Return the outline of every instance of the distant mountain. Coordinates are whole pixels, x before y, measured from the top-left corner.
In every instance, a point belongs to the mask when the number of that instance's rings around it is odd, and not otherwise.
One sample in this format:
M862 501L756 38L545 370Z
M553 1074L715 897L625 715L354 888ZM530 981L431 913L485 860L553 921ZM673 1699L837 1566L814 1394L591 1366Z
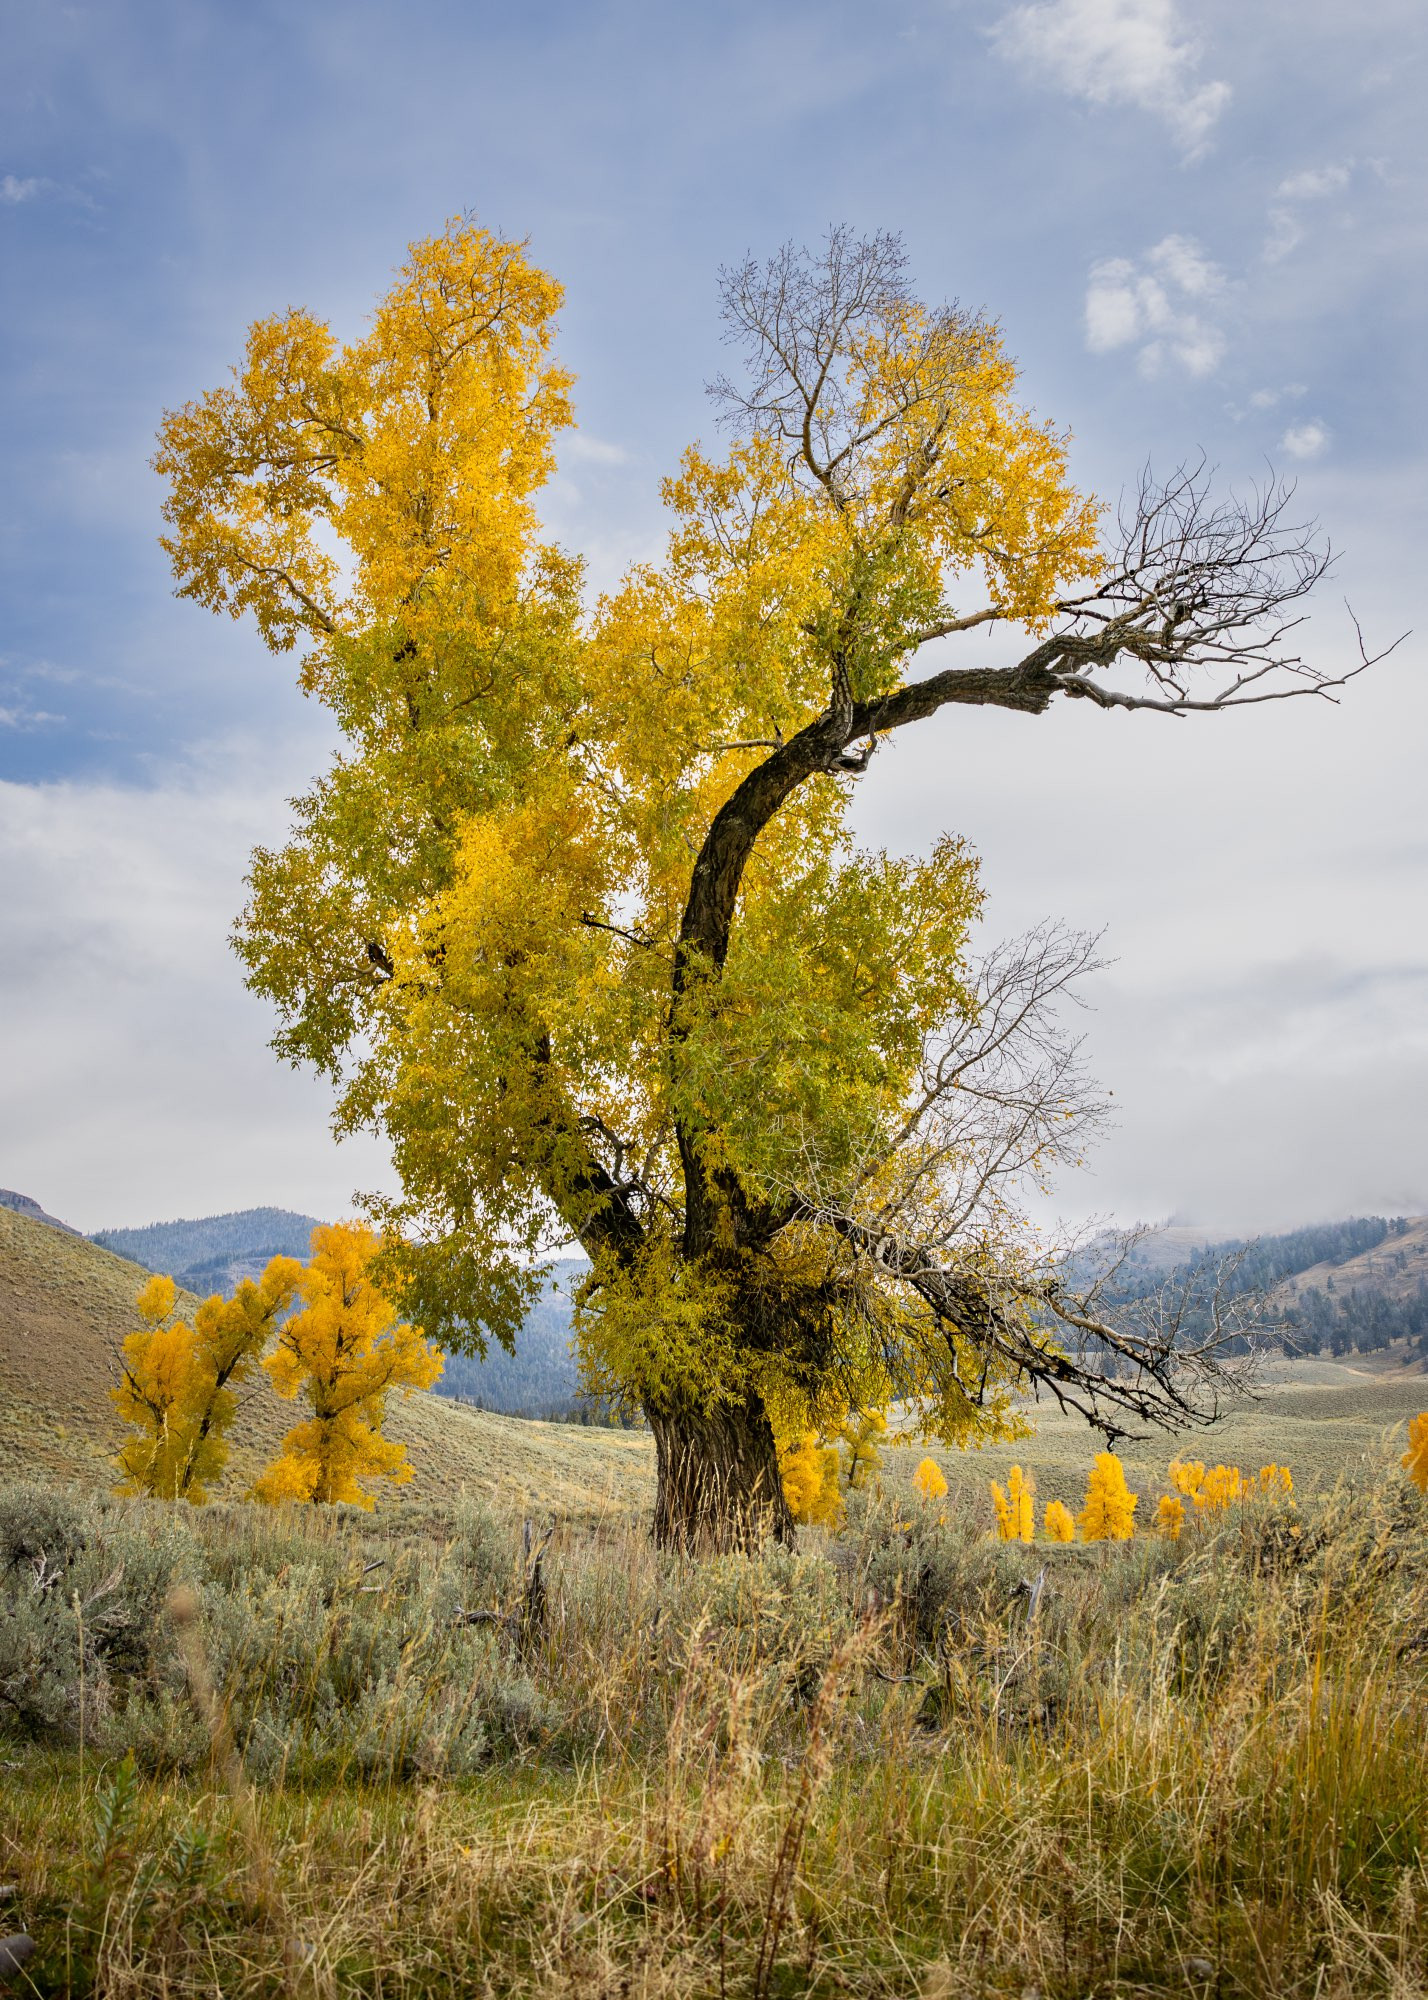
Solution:
M279 1208L266 1207L208 1217L96 1232L89 1240L152 1271L171 1276L181 1286L204 1297L216 1292L229 1297L243 1278L257 1279L273 1256L284 1255L307 1261L313 1229L320 1226L318 1219Z
M529 1311L516 1339L516 1351L512 1355L493 1339L483 1359L447 1353L443 1377L436 1383L436 1392L508 1415L559 1417L581 1412L576 1363L571 1347L572 1294L590 1267L584 1258L553 1261L548 1267L548 1288Z
M1123 1304L1155 1294L1165 1287L1187 1287L1186 1333L1207 1330L1208 1297L1220 1266L1229 1266L1232 1289L1266 1294L1284 1325L1286 1352L1374 1352L1405 1343L1404 1361L1428 1360L1428 1218L1361 1217L1253 1239L1206 1242L1181 1229L1156 1230L1136 1244L1105 1287L1107 1305ZM1085 1284L1111 1266L1117 1254L1117 1240L1106 1235L1083 1247L1066 1268L1072 1283Z
M553 1417L582 1411L575 1360L571 1352L572 1292L589 1266L580 1258L552 1262L547 1290L531 1309L517 1337L514 1355L493 1340L484 1359L449 1354L436 1393L506 1415ZM200 1296L231 1296L240 1280L259 1277L269 1260L280 1253L306 1262L316 1218L277 1208L261 1208L209 1217L97 1232L88 1240L145 1268L171 1276L181 1287ZM44 1220L32 1204L22 1211ZM19 1207L27 1198L15 1196L10 1205Z
M81 1235L68 1224L49 1214L29 1196L8 1189L0 1189L0 1206L26 1217L31 1220L40 1222L73 1235Z

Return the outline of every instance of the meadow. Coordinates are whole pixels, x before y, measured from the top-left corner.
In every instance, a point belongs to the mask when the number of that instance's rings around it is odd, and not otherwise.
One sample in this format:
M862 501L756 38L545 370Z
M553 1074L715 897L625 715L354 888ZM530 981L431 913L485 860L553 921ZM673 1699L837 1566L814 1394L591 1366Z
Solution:
M998 1542L988 1484L1021 1464L1048 1500L1079 1508L1096 1442L1078 1420L1030 1407L1031 1436L965 1453L936 1451L950 1490L927 1501L912 1482L925 1442L892 1426L874 1490L851 1495L841 1531L800 1530L798 1549L691 1564L654 1552L647 1531L654 1458L647 1434L495 1418L422 1392L393 1402L390 1431L408 1444L417 1476L378 1508L258 1508L237 1497L280 1433L288 1407L253 1394L240 1410L226 1500L201 1509L113 1497L113 1363L142 1272L94 1246L0 1212L0 1933L25 1932L37 1949L0 1990L132 2000L153 1996L706 1996L1292 1996L1428 1996L1428 1505L1399 1468L1406 1420L1428 1403L1428 1383L1382 1356L1276 1364L1206 1432L1121 1445L1139 1511L1129 1543ZM1295 1487L1192 1519L1177 1543L1147 1534L1172 1454L1292 1466Z
M804 1531L799 1549L690 1565L655 1554L638 1519L558 1521L543 1561L544 1615L519 1617L528 1566L519 1519L475 1497L390 1511L175 1508L10 1485L0 1497L1 1908L39 1946L14 1990L99 1995L892 1995L1394 1995L1428 1994L1428 1507L1386 1447L1315 1496L1263 1496L1189 1526L1180 1541L1031 1547L994 1541L978 1509L915 1499L898 1469L881 1494L855 1495L839 1536Z

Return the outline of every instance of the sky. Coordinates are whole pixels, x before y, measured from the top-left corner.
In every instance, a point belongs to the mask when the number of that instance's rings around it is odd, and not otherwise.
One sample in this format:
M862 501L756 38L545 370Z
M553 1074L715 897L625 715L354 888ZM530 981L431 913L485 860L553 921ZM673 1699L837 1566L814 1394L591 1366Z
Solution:
M687 442L715 431L703 385L719 371L718 267L841 224L902 232L917 289L996 316L1034 408L1071 430L1074 475L1103 496L1204 453L1228 488L1283 472L1340 554L1305 636L1311 658L1332 670L1353 657L1355 614L1372 649L1409 636L1341 696L1181 721L1060 704L1042 719L962 708L888 746L860 785L856 817L866 838L914 852L950 827L982 853L992 937L1051 915L1104 936L1080 1025L1118 1121L1059 1199L1067 1216L1183 1220L1236 1231L1428 1207L1428 829L1425 825L1425 235L1425 22L1419 1L1229 0L767 0L381 4L244 0L3 1L0 150L0 1180L86 1230L272 1203L332 1216L390 1177L380 1140L331 1141L327 1087L274 1061L268 1009L245 991L227 943L252 845L282 839L289 800L332 754L331 730L252 631L172 597L149 458L161 413L223 381L252 319L303 304L351 339L411 242L462 211L519 238L567 290L558 349L577 376L578 420L543 506L550 533L587 556L594 588L660 547L659 481Z

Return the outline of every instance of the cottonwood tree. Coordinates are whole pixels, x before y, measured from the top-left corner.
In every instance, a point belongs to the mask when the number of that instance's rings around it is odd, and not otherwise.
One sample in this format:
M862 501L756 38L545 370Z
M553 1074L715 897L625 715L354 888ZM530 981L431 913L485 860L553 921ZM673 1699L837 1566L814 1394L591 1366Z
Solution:
M728 449L690 449L666 486L668 549L587 608L577 559L541 541L535 503L571 405L551 344L559 288L510 244L463 220L413 250L362 339L347 347L301 310L255 324L235 379L167 418L158 455L179 591L221 611L253 614L270 647L302 649L301 684L337 716L344 748L300 801L289 845L255 855L237 941L251 985L277 1003L279 1052L337 1080L337 1127L386 1130L403 1192L372 1211L401 1234L402 1309L448 1347L511 1337L538 1282L533 1256L574 1237L591 1258L578 1326L589 1381L643 1406L658 1445L657 1536L671 1546L725 1545L790 1530L775 1445L907 1396L932 1432L953 1443L1013 1421L1012 1398L1042 1385L1115 1435L1139 1421L1184 1419L1216 1362L1213 1332L1187 1349L1164 1323L1138 1329L1071 1289L1021 1217L1026 1185L1079 1151L1098 1110L1055 1009L1091 956L1088 942L1048 928L975 964L968 941L981 901L974 856L950 836L919 858L858 850L848 829L849 796L889 735L976 706L1042 718L1066 703L1183 716L1338 687L1296 652L1297 611L1326 565L1278 486L1243 501L1216 499L1202 468L1143 484L1116 523L1069 482L1064 438L1022 408L999 329L980 315L915 299L896 238L847 234L724 274L724 317L743 370L715 385ZM998 625L1024 637L1009 664L957 664L956 643Z

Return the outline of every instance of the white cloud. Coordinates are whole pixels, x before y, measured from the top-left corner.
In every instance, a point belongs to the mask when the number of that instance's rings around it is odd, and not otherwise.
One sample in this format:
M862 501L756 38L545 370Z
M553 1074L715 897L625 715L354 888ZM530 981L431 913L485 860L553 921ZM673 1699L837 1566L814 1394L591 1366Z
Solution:
M1307 233L1301 210L1303 203L1326 200L1341 192L1350 184L1355 163L1351 160L1302 170L1281 180L1275 190L1275 197L1268 210L1269 231L1264 248L1264 258L1271 263L1282 261L1303 241Z
M1322 455L1329 442L1329 432L1323 424L1315 419L1287 428L1280 441L1280 448L1300 461L1309 461Z
M65 717L43 710L31 709L14 705L0 705L0 728L21 731L64 721Z
M584 431L573 430L562 437L558 445L561 456L590 464L616 466L628 464L630 455L622 446Z
M1084 308L1087 347L1096 354L1139 343L1138 366L1144 374L1155 375L1169 363L1198 378L1211 374L1224 354L1225 337L1208 309L1225 290L1225 275L1192 238L1171 234L1152 247L1140 265L1123 258L1104 260L1091 267Z
M993 33L1000 54L1091 104L1134 107L1157 115L1171 128L1187 160L1204 152L1212 129L1231 99L1231 87L1223 81L1195 82L1201 54L1196 44L1183 35L1173 0L1042 0L1012 8Z
M86 1229L274 1203L325 1216L350 1211L352 1187L390 1184L385 1147L361 1136L336 1147L327 1130L328 1088L279 1062L265 1046L274 1026L270 1008L246 992L226 934L244 895L242 878L251 846L280 837L289 816L280 795L220 775L217 760L183 779L148 791L87 782L28 785L0 781L0 864L8 948L0 964L0 1016L5 1022L6 1060L0 1072L0 1183L34 1195L52 1212Z
M1249 396L1249 407L1254 410L1267 410L1275 408L1281 401L1301 399L1307 392L1307 385L1298 382L1286 384L1276 389L1258 389Z
M1348 184L1351 173L1351 164L1332 164L1322 168L1305 170L1282 180L1275 191L1281 199L1302 200L1320 199L1340 191Z
M0 203L7 205L17 205L33 198L41 190L42 182L36 178L19 178L11 174L5 174L0 180Z

